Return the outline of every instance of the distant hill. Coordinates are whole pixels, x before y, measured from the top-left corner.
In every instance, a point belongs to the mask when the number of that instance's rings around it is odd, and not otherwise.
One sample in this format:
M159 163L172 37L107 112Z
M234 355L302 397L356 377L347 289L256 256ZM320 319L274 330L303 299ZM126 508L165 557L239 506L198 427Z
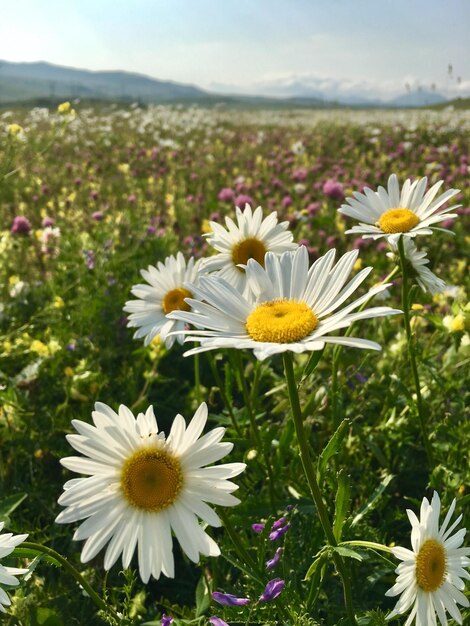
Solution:
M231 107L250 108L330 108L347 106L352 108L403 107L420 107L447 103L446 99L436 92L423 90L405 94L386 102L366 97L358 93L343 94L333 85L329 88L323 84L319 86L298 80L291 81L287 84L270 84L270 92L265 95L242 94L239 90L229 94L225 88L223 93L210 92L192 85L160 80L136 73L121 71L93 71L60 66L41 61L30 63L16 63L0 60L0 105L24 104L29 105L54 103L78 98L87 101L158 103L200 103L206 105L226 104Z
M151 102L192 101L208 98L209 94L203 90L194 86L167 81L162 81L138 74L120 71L104 71L96 72L59 66L44 62L26 63L13 63L0 60L0 102L7 103L34 99L47 98L52 100L80 98L106 100Z

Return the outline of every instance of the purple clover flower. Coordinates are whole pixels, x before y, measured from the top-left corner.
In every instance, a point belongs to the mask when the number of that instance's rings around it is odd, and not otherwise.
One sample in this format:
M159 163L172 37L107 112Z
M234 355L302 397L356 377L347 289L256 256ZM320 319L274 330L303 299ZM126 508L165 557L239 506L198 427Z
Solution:
M171 616L167 616L164 612L162 615L161 622L161 626L170 626L171 622L173 621L173 617Z
M265 523L253 523L251 526L252 530L256 533L258 534L262 533L265 527Z
M276 551L273 557L266 562L266 567L268 571L272 571L278 564L282 555L283 550L280 546Z
M269 534L269 538L271 541L275 541L279 539L289 530L290 526L290 524L286 524L286 525L276 530L274 530Z
M212 597L216 602L224 606L244 606L250 603L250 599L246 598L239 598L232 594L227 594L219 592L213 592Z
M331 198L331 199L340 200L344 199L344 193L342 184L340 182L330 179L325 182L322 189L324 194Z
M224 620L218 617L214 616L210 618L209 621L213 626L229 626Z
M266 587L259 599L260 603L273 601L275 599L281 594L285 586L285 581L279 578L275 578L267 583Z
M255 205L254 204L254 200L248 195L244 194L239 194L235 199L235 206L236 206L242 209L244 208L247 203L251 206Z
M26 217L22 216L16 216L13 221L11 228L11 233L14 234L28 235L33 227L30 222Z
M218 195L218 199L221 201L226 202L231 201L233 200L235 196L235 192L230 188L224 188L222 189L221 189Z

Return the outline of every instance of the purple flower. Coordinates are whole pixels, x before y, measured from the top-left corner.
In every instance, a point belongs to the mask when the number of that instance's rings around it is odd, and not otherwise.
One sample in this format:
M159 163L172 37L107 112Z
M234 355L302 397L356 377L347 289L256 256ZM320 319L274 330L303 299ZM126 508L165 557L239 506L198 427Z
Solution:
M164 612L162 615L161 622L161 626L170 626L171 622L173 621L173 617L169 616L167 616Z
M287 208L291 206L293 201L292 202L292 198L288 195L287 195L282 198L281 204L283 208Z
M278 540L280 538L287 532L291 525L287 524L285 526L273 531L269 534L269 539L272 541Z
M93 220L98 221L102 221L104 217L104 215L102 211L94 211L91 216Z
M235 205L240 208L244 210L245 204L249 204L251 206L255 205L254 204L254 200L249 196L245 194L241 194L236 197L235 201Z
M232 201L234 198L234 191L230 188L222 188L218 195L218 199L221 201L225 202Z
M251 525L252 530L256 533L259 534L263 531L265 527L265 523L255 523Z
M270 571L274 569L277 565L279 562L282 555L282 551L283 551L281 547L278 547L272 559L268 560L266 563L266 568Z
M308 205L306 209L308 213L311 217L315 216L319 211L321 207L321 206L319 202L313 202Z
M327 180L324 184L322 189L324 194L333 199L340 200L344 199L344 195L343 188L342 184L337 181L333 180Z
M268 582L264 591L260 597L258 602L268 602L272 601L278 597L284 589L285 585L285 581L279 578L277 578Z
M22 216L16 216L13 221L11 228L11 234L19 234L26 235L30 233L32 226L30 222L26 217Z
M247 598L239 598L231 594L226 594L219 592L213 592L212 595L213 599L218 603L224 606L243 606L249 604L251 601Z
M55 222L55 221L53 218L49 217L45 217L42 221L42 226L45 228L49 226L53 226Z
M157 231L155 227L151 225L149 225L146 230L147 235L151 236L156 234Z
M213 626L229 626L224 620L218 617L213 616L213 617L210 618L209 621Z
M273 523L272 528L272 530L277 530L284 526L285 525L287 521L285 517L281 517Z

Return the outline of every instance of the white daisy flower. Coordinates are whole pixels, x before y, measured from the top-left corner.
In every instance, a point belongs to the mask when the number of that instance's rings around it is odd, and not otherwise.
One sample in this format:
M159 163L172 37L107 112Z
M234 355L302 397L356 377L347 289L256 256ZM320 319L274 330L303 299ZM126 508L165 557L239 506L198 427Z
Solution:
M222 458L232 450L233 443L220 443L226 429L217 427L199 439L207 420L207 407L205 403L200 405L188 426L181 414L175 417L168 437L159 432L152 406L135 418L128 408L121 404L118 414L105 404L96 403L92 418L95 426L73 419L72 424L79 434L66 435L69 443L85 456L63 458L60 463L69 469L89 476L71 480L64 485L64 492L58 502L66 507L55 520L60 524L86 519L73 534L76 541L86 539L81 555L82 562L88 562L108 543L104 560L104 569L109 570L122 553L122 567L128 568L137 545L140 576L145 584L151 576L158 579L161 573L169 577L174 577L174 563L172 545L172 530L186 555L194 562L198 562L199 555L218 556L221 552L213 539L203 531L197 518L213 526L221 526L220 518L205 502L225 506L234 506L240 501L231 494L238 486L228 480L244 470L246 464L234 463L203 467Z
M427 182L426 176L413 182L409 178L404 182L401 192L396 174L392 174L388 180L388 192L381 185L376 192L366 187L363 193L353 192L354 198L347 198L346 203L340 207L339 212L359 220L359 226L354 226L345 234L362 234L364 238L376 239L385 235L389 242L396 243L401 235L412 237L419 235L432 234L433 225L448 219L458 217L450 212L460 205L444 208L440 208L460 191L456 189L451 189L436 197L443 181L436 182L425 194Z
M429 261L425 251L419 251L413 241L407 237L403 239L405 257L411 265L414 272L414 276L417 282L424 292L435 294L443 292L447 287L446 283L435 275L427 266ZM389 243L392 251L387 253L388 257L399 263L399 257L398 246L394 243Z
M470 579L469 573L465 570L470 564L470 548L461 548L467 529L461 529L451 534L462 519L462 514L449 526L456 504L455 498L439 530L440 500L435 491L431 503L425 497L421 503L420 520L411 509L406 511L412 526L411 540L412 550L401 547L392 548L393 555L401 561L396 571L398 575L395 585L385 594L389 596L401 596L392 612L386 618L390 619L413 608L404 625L409 626L415 621L415 626L437 626L436 613L442 626L447 626L446 610L458 624L462 624L462 616L456 604L468 607L470 603L462 592L465 587L464 579Z
M247 261L247 278L250 290L243 295L229 283L218 276L208 276L201 278L199 286L190 288L201 301L188 299L192 312L174 311L170 317L194 324L203 330L189 331L188 340L200 342L201 346L184 353L187 355L218 348L252 349L256 357L261 360L274 354L290 350L297 353L322 349L325 343L330 343L381 350L376 342L354 337L331 336L332 332L347 327L354 321L402 312L388 307L376 307L355 313L351 313L372 296L386 289L387 284L377 286L339 311L334 313L359 286L373 268L366 268L357 274L351 281L347 281L358 255L358 250L345 253L334 266L336 250L331 250L308 268L308 251L303 245L293 252L286 252L280 257L272 253L266 253L264 268L254 260Z
M4 533L0 535L0 559L12 553L15 548L25 540L29 536L26 534L18 535L14 535L11 533ZM19 582L16 576L27 573L28 569L3 566L0 562L0 584L11 586L18 586ZM5 590L0 587L0 612L6 613L5 606L11 606L11 601ZM3 530L4 522L0 522L0 533Z
M144 345L148 345L158 334L169 349L177 338L179 343L183 343L183 336L177 333L184 329L184 323L169 319L168 314L175 310L189 310L189 306L185 303L185 298L193 296L183 285L184 283L195 282L200 271L200 261L195 262L194 258L190 258L187 265L183 255L180 251L176 256L170 256L165 259L164 263L158 262L156 267L150 265L147 270L141 270L141 274L148 284L140 284L133 286L131 291L138 299L125 302L124 311L130 313L127 327L138 327L133 338L140 338L145 337ZM168 335L175 330L177 334Z
M262 208L258 207L253 211L247 203L243 212L236 206L236 214L238 225L229 217L225 218L227 229L216 222L210 221L212 232L206 234L208 243L221 253L204 260L204 270L210 272L215 271L237 289L242 292L246 287L246 265L249 259L254 259L263 267L266 253L270 251L277 254L297 248L297 244L293 243L293 234L287 230L289 225L287 221L278 223L277 213L273 212L263 220Z

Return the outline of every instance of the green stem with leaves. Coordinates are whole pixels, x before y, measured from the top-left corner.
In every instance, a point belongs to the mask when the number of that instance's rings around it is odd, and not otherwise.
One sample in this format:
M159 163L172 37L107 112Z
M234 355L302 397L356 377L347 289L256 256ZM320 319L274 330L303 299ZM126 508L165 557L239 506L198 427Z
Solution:
M340 345L335 346L333 351L332 366L331 389L331 410L333 426L335 430L339 425L340 420L338 418L338 383L339 379L338 370L338 366L343 347ZM400 269L396 266L379 284L385 284L392 280ZM374 296L368 299L358 308L358 312L363 311L370 303ZM344 333L344 336L350 336L354 328L354 324L351 324Z
M91 586L75 567L64 557L53 549L43 545L32 542L24 542L20 545L22 549L28 549L48 556L56 561L70 573L89 596L98 608L114 618L114 619L118 625L120 622L120 618L113 608L108 605L94 590Z
M253 408L252 398L249 392L244 372L242 357L240 351L236 350L235 353L240 375L241 386L245 404L249 417L252 435L258 450L262 454L268 475L268 484L271 506L274 513L276 508L276 497L274 485L274 474L269 456L261 437L260 431L256 422L256 417Z
M292 354L286 350L283 355L284 368L295 429L300 452L301 461L313 500L316 506L319 518L328 543L334 548L338 545L320 489L316 479L316 472L311 457L307 436L304 429L302 415L294 371L293 358ZM342 581L345 606L351 626L355 626L356 622L352 600L352 594L351 583L347 566L338 552L333 552L333 561Z
M423 442L428 462L429 469L432 470L434 466L432 450L427 430L426 421L419 377L415 348L415 339L412 332L410 320L410 309L407 266L404 245L403 236L399 236L398 247L402 277L402 304L409 356L416 396L416 407L421 429Z

